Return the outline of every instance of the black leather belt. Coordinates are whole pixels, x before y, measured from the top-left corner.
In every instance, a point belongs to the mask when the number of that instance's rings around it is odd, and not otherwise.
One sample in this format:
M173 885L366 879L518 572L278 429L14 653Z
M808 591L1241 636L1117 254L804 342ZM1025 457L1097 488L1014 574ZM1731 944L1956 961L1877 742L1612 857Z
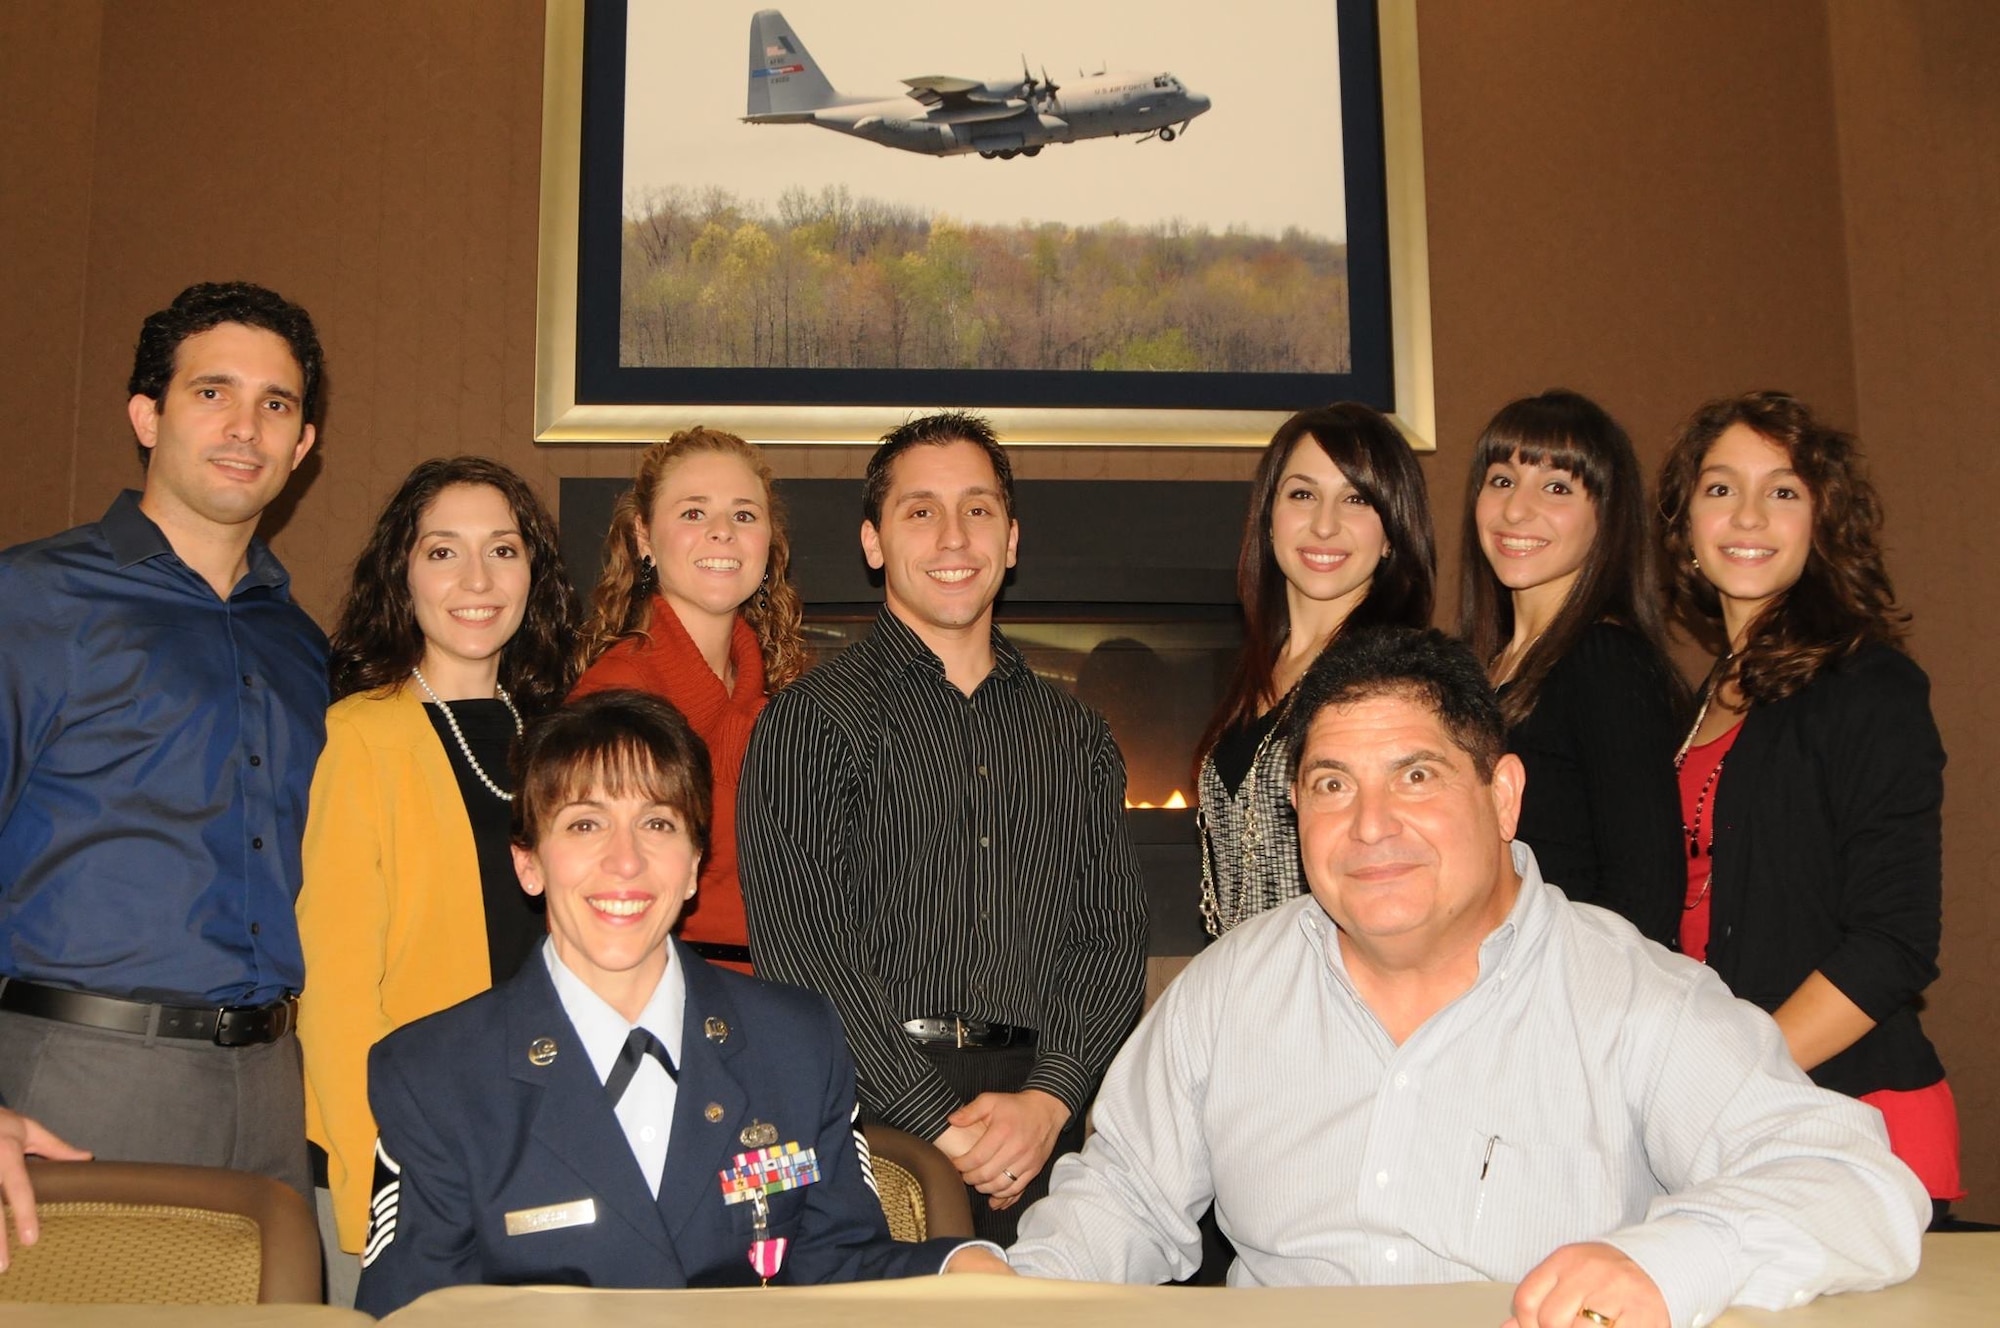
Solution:
M1036 1038L1036 1030L951 1015L913 1018L902 1023L906 1034L919 1043L930 1045L949 1045L961 1049L987 1049L1032 1045Z
M753 962L750 948L746 945L700 941L691 941L683 939L683 943L698 956L710 961L749 964Z
M61 1022L135 1034L204 1041L226 1047L268 1044L284 1038L296 1026L296 998L289 997L261 1006L187 1007L147 1003L0 977L0 1009Z

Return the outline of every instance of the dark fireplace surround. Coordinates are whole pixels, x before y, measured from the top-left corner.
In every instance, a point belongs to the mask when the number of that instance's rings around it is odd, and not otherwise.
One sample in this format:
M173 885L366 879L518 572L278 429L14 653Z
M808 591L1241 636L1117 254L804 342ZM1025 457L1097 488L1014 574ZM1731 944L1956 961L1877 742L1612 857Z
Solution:
M1019 558L1001 598L997 618L1039 674L1105 714L1128 765L1127 821L1145 875L1151 912L1151 955L1190 955L1200 950L1199 861L1192 809L1168 805L1175 796L1193 802L1193 748L1233 664L1241 630L1234 585L1235 561L1249 485L1240 482L1023 480L1017 483ZM861 487L859 480L794 480L779 482L793 547L792 576L805 602L809 647L822 660L867 630L881 604L880 576L868 570L858 545ZM613 502L630 482L622 479L563 479L560 498L564 558L578 587L595 582Z

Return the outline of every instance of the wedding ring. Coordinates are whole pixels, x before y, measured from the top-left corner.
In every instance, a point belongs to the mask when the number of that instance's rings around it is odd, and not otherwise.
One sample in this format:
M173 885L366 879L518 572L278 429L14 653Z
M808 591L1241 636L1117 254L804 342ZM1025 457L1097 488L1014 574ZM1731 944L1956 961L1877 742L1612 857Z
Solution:
M1605 1315L1587 1307L1579 1309L1576 1317L1586 1320L1600 1328L1613 1328L1616 1322L1615 1317Z
M1009 1181L1018 1183L1019 1178L1012 1170L1003 1169L1003 1174Z

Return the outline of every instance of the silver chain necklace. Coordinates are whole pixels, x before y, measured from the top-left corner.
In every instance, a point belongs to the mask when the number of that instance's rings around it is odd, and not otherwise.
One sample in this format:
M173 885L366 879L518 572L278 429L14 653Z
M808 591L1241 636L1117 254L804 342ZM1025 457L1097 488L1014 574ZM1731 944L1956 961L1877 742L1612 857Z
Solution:
M419 669L413 668L413 677L430 701L440 709L472 773L497 798L511 803L516 795L503 789L488 775L474 755L456 718L448 704L435 693ZM519 714L504 688L496 683L494 692L513 718L517 737L521 736L524 726Z

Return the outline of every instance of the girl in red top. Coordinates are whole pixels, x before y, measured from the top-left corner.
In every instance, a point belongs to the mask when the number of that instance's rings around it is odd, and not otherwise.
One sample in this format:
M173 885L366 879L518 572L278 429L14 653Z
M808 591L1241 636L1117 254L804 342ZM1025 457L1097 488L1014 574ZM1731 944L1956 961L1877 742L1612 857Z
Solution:
M1942 1066L1918 1019L1919 996L1935 977L1941 924L1941 818L1944 754L1928 703L1928 679L1902 649L1907 615L1897 608L1880 547L1881 508L1851 438L1815 420L1803 403L1768 391L1708 404L1686 425L1664 465L1659 491L1676 606L1687 618L1721 627L1727 639L1679 757L1684 843L1689 861L1680 948L1714 967L1736 994L1771 1011L1795 1061L1823 1086L1859 1097L1883 1111L1892 1148L1926 1182L1942 1222L1960 1189L1956 1112Z
M683 923L682 939L705 958L748 973L751 968L735 845L735 798L751 727L769 695L804 671L800 600L788 578L789 544L769 465L757 448L735 435L698 426L649 447L642 455L633 488L618 499L579 651L583 673L572 695L626 687L659 695L679 709L709 748L714 778L713 834L699 874L699 892Z

